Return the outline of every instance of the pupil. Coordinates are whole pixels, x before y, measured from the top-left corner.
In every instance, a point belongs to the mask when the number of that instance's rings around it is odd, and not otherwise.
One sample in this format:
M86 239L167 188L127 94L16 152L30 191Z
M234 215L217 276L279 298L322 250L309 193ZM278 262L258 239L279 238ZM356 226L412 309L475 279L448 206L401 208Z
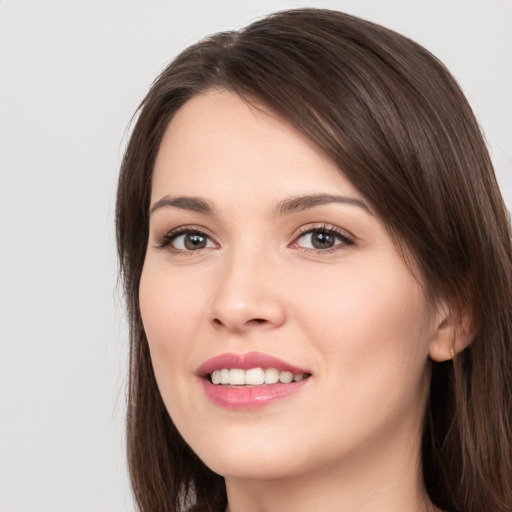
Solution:
M312 244L315 248L320 249L331 248L334 244L334 236L330 234L323 232L317 232L312 238Z
M190 250L195 250L203 248L206 246L206 237L203 236L199 234L191 234L187 236L186 235L184 242L185 247Z

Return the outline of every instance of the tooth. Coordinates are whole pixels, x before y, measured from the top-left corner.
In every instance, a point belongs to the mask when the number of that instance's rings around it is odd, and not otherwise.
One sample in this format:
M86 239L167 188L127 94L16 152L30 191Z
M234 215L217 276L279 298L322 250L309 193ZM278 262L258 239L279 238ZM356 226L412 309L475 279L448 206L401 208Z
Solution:
M220 371L220 384L227 385L228 385L230 381L229 378L230 373L228 369L223 369L221 370Z
M211 375L211 379L213 384L219 384L221 381L221 373L219 370L215 370Z
M265 374L262 368L253 368L245 371L245 384L250 385L259 385L264 384L265 380Z
M273 368L269 368L265 370L265 373L264 378L265 384L274 384L278 382L279 380L279 372L277 369Z
M291 383L293 379L293 375L292 372L286 371L282 371L279 375L279 381L282 383Z
M245 371L241 369L233 369L229 370L229 384L232 385L244 385L245 383Z
M280 371L275 368L269 368L265 369L259 368L252 368L248 370L238 369L228 369L214 370L211 374L211 380L213 384L232 385L236 386L245 385L252 385L254 386L266 384L274 384L279 382L284 383L298 382L304 379L305 375L301 373L294 374L288 371Z

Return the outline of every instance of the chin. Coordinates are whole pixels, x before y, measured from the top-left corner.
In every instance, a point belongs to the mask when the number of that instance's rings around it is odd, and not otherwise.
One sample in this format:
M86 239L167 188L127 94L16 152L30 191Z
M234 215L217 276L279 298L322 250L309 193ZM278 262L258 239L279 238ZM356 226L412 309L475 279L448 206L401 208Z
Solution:
M288 427L286 436L267 426L264 434L246 431L239 435L216 437L208 442L201 442L193 447L195 452L212 471L226 478L246 480L263 481L281 480L322 471L322 466L326 465L330 467L334 459L344 458L339 449L313 442L306 436L298 437L290 434Z
M311 458L312 454L304 452L305 441L291 438L289 434L284 438L282 429L278 432L268 426L256 430L252 429L222 429L223 433L217 431L217 435L207 435L203 431L202 435L185 435L185 440L206 466L219 475L227 477L246 479L269 480L282 478L300 473L301 462Z
M271 454L261 454L255 453L251 455L246 453L242 454L236 453L224 454L218 456L208 457L203 460L210 469L216 473L226 478L246 480L256 480L265 481L282 479L300 474L303 470L297 461L291 462L287 458L275 453Z

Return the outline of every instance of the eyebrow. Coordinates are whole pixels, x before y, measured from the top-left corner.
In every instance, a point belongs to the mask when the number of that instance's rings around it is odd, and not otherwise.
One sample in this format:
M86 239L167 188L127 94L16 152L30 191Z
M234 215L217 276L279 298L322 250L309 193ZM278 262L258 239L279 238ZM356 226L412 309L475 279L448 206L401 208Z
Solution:
M173 197L166 195L155 203L153 205L150 210L150 214L162 208L169 207L173 207L196 212L206 214L212 214L214 211L213 205L209 202L203 199L185 196Z
M371 214L373 214L365 202L359 199L343 196L328 194L311 194L307 195L288 198L279 202L274 208L275 215L284 215L307 210L322 205L335 203L340 204L346 204L361 208ZM160 209L167 207L173 207L177 208L209 215L213 214L215 210L213 206L209 201L196 197L182 196L174 197L166 195L152 205L150 212L151 214Z
M322 205L336 203L341 204L345 204L358 207L373 215L372 211L364 201L355 198L343 196L327 194L311 194L309 195L299 196L286 199L278 203L275 208L276 215L284 215L302 211Z

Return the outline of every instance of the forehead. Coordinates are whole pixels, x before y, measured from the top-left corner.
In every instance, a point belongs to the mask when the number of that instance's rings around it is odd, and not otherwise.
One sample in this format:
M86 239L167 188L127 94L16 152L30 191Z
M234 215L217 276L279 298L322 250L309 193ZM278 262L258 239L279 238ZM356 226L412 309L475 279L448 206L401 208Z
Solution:
M213 91L193 98L178 110L166 130L160 146L155 165L153 180L152 199L158 199L155 195L173 193L176 188L180 194L201 195L213 195L223 192L241 193L241 189L256 195L265 196L286 193L290 195L308 193L349 193L354 196L361 196L343 175L339 168L310 141L288 122L273 112L247 103L235 94L225 91Z

